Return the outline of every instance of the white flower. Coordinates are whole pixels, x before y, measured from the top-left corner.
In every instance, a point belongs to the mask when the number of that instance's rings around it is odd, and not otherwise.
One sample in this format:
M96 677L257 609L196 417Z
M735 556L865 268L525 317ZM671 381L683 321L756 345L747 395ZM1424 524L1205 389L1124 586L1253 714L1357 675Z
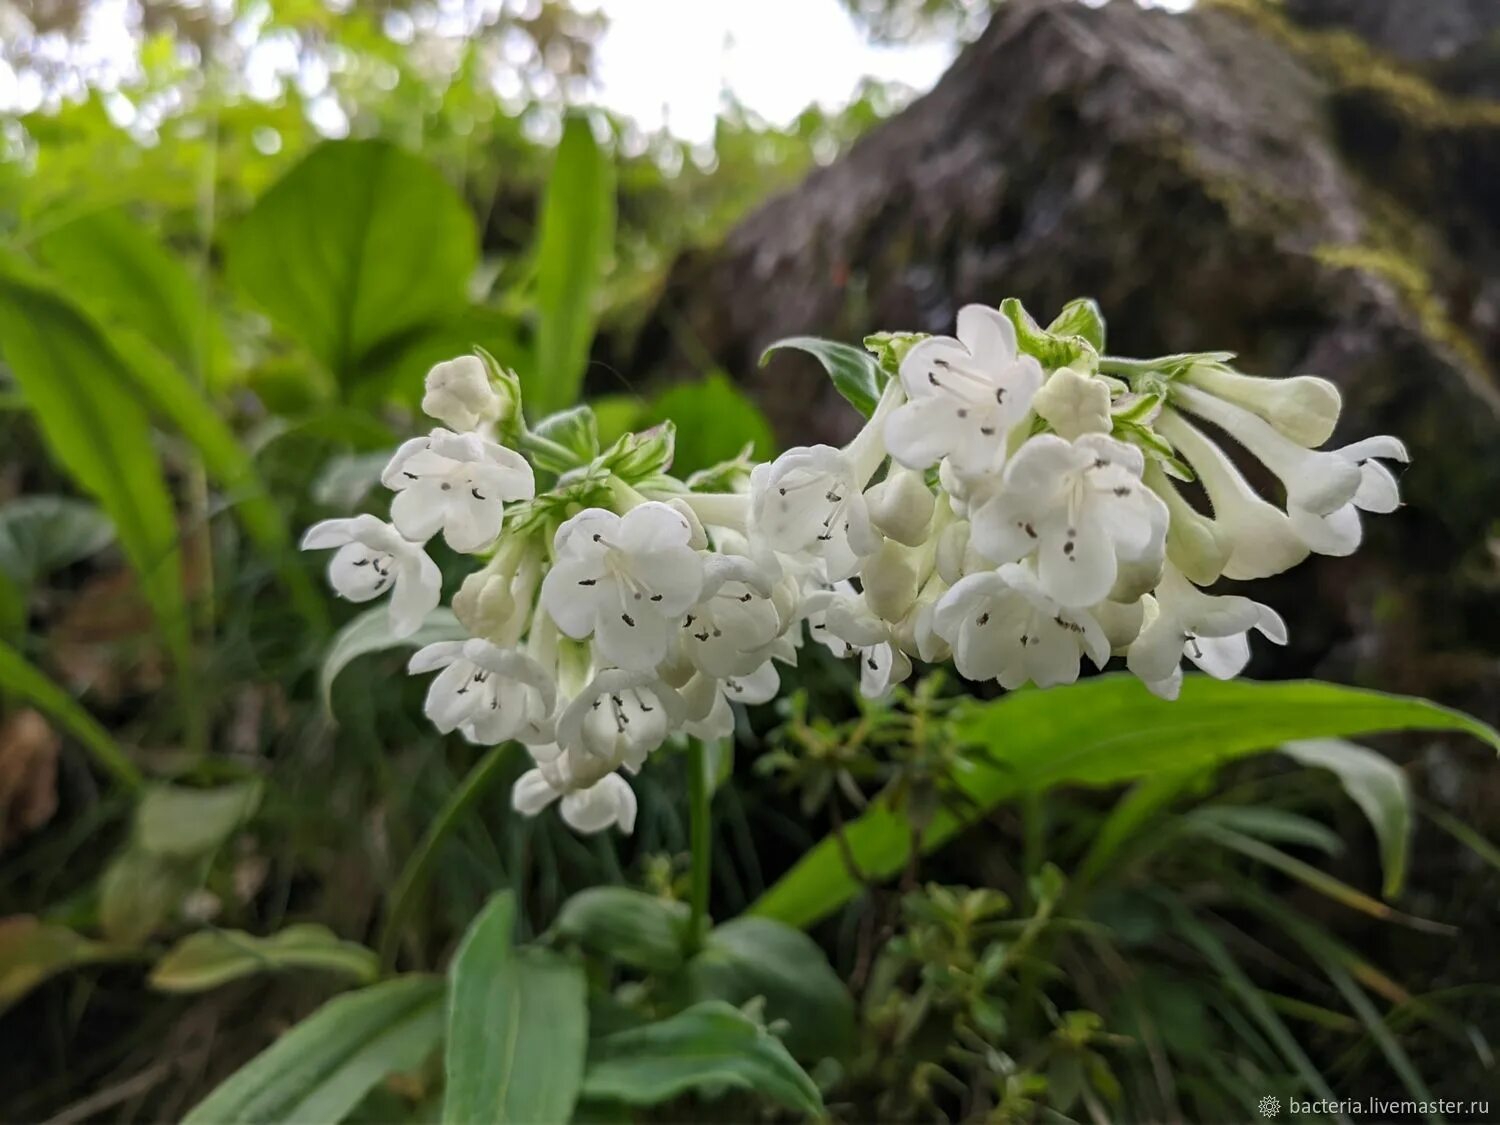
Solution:
M1235 403L1255 413L1296 444L1309 448L1320 446L1332 435L1341 410L1341 399L1337 388L1327 380L1308 375L1276 379L1244 375L1216 364L1198 364L1189 369L1183 379L1186 383L1199 387L1220 399Z
M566 750L630 769L633 773L684 719L682 696L653 675L619 669L607 669L600 672L562 711L556 723L557 743Z
M1248 631L1255 628L1277 644L1286 644L1287 635L1283 620L1271 608L1241 596L1214 596L1203 593L1169 563L1154 597L1154 606L1148 603L1146 621L1137 639L1129 647L1126 666L1158 694L1174 699L1180 686L1180 662L1184 653L1202 670L1219 679L1230 679L1242 671L1249 658Z
M563 633L578 640L592 635L598 650L607 662L642 671L652 669L666 657L675 624L698 600L703 582L703 560L689 545L692 531L685 517L664 503L649 502L632 509L624 517L600 508L587 509L562 524L553 542L556 559L541 586L542 604Z
M1375 458L1408 462L1409 456L1403 443L1391 436L1376 436L1333 451L1327 454L1359 467L1360 484L1350 501L1335 511L1321 515L1295 507L1289 507L1288 516L1294 529L1312 551L1325 555L1342 556L1354 553L1363 538L1358 510L1387 514L1400 506L1399 487L1394 475Z
M1110 390L1104 381L1065 367L1057 370L1048 377L1033 399L1032 408L1061 437L1072 440L1088 433L1109 433L1112 427Z
M584 761L581 771L575 756L552 747L533 750L538 766L519 777L512 791L512 806L523 815L534 816L561 796L560 812L564 821L577 832L595 833L616 825L625 834L632 833L637 813L637 800L628 782L610 769L598 776L598 764ZM546 748L554 751L550 757L545 754Z
M425 393L421 405L423 412L455 431L470 431L499 420L504 412L504 403L492 386L485 363L476 356L469 355L436 364L426 375Z
M382 484L398 493L391 507L391 520L398 530L410 540L425 541L441 529L448 545L458 552L473 553L489 545L499 535L506 501L529 499L536 493L532 467L519 454L473 433L455 433L438 427L426 437L412 439L402 444L381 475Z
M1144 459L1141 450L1100 434L1088 434L1071 443L1055 435L1041 434L1026 442L1007 466L1000 490L973 513L971 539L979 552L996 563L1010 563L1036 553L1041 586L1062 605L1086 606L1102 601L1114 585L1122 562L1149 562L1152 552L1159 552L1168 517L1162 501L1141 482Z
M466 641L435 642L414 653L407 668L412 675L443 669L430 685L423 711L442 734L458 730L471 742L489 746L512 739L533 743L552 741L551 716L556 697L551 677L534 659L520 652L503 649L477 637Z
M694 665L715 679L752 672L764 662L764 650L783 632L786 623L774 599L773 590L759 569L745 557L714 555L706 559L704 588L700 600L684 618L681 630L683 652Z
M840 656L855 655L859 661L861 694L872 699L882 698L895 684L903 682L912 672L911 661L899 645L895 625L876 616L861 597L850 590L815 591L807 597L805 606L814 637Z
M1327 515L1349 502L1359 488L1361 477L1358 464L1335 453L1311 450L1293 442L1256 414L1184 383L1172 391L1173 403L1221 427L1278 476L1286 490L1288 509L1300 508L1315 515Z
M728 738L734 732L734 716L730 704L735 703L750 705L766 703L775 697L779 688L779 673L772 661L768 660L746 675L731 676L715 682L713 701L708 713L702 718L684 723L682 729L686 734L702 739Z
M403 637L415 632L438 603L441 595L441 572L419 544L405 539L395 528L372 515L364 514L352 518L323 520L307 530L300 545L303 550L338 548L328 567L329 581L337 593L353 602L365 602L391 590L389 614L393 636Z
M1219 447L1173 410L1163 409L1155 424L1157 431L1170 441L1196 472L1212 507L1215 523L1231 545L1222 575L1235 580L1261 578L1285 571L1307 557L1308 549L1286 514L1260 497Z
M761 547L796 557L806 556L823 560L830 582L847 578L856 572L859 558L871 553L880 546L880 536L874 531L852 460L839 450L826 445L790 449L770 464L757 465L751 475L751 534Z
M1044 591L1028 567L1009 563L995 571L965 576L938 601L934 616L934 629L952 645L956 666L965 677L978 681L994 679L1007 689L1015 689L1030 681L1041 687L1073 683L1078 678L1081 656L1087 654L1096 667L1103 667L1110 657L1109 640L1089 610L1062 607Z
M1014 325L996 309L969 304L957 316L957 339L933 336L914 345L900 364L900 380L909 400L894 411L885 424L885 441L892 458L912 469L924 469L945 458L960 475L981 476L996 472L1004 464L1008 432L1028 414L1033 396L1042 383L1042 368L1035 358L1018 354Z

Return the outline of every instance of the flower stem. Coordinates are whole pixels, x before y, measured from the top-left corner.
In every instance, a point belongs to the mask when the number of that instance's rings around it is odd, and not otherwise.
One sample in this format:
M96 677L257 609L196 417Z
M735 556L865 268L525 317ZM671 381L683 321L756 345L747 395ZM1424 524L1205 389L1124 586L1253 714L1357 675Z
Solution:
M691 865L690 896L690 914L687 941L690 950L695 951L701 947L707 931L712 851L711 815L712 794L709 784L707 747L700 739L691 739L688 748Z

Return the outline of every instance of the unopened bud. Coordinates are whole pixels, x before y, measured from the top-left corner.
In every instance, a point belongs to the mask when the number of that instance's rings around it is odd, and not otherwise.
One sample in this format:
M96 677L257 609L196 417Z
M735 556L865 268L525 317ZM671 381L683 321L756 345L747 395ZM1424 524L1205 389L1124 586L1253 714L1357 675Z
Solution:
M1050 425L1057 434L1070 441L1087 433L1109 433L1111 428L1109 387L1102 381L1068 367L1063 367L1054 372L1037 392L1032 401L1032 409Z
M438 363L428 372L421 410L454 431L472 431L487 423L495 423L508 416L507 403L495 389L486 363L480 357L469 355Z
M893 463L885 478L865 492L865 497L872 522L884 534L908 546L917 546L925 540L935 507L935 499L922 473Z
M1328 440L1335 428L1341 408L1341 395L1333 383L1315 376L1303 375L1281 380L1245 375L1216 364L1197 364L1183 376L1188 383L1227 401L1232 402L1258 415L1291 441L1306 448L1316 448Z
M886 540L878 551L864 560L859 574L865 599L871 611L884 620L896 623L907 614L915 601L918 592L919 570L915 551L893 540Z

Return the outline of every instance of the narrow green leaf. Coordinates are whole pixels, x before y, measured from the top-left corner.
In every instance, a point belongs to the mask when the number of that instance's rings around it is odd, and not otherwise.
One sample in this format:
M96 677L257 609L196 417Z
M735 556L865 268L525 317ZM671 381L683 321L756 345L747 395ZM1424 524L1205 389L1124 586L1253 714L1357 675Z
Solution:
M449 609L441 607L428 616L416 633L400 638L392 636L387 606L381 605L362 612L348 622L334 638L323 661L320 673L320 688L325 707L332 713L332 688L339 674L358 656L399 647L418 648L437 641L464 639L469 635Z
M651 972L669 974L682 965L688 913L686 905L626 887L600 886L579 891L564 903L552 925L551 933L575 942L592 954Z
M527 412L539 417L571 405L578 399L596 326L599 291L614 242L616 217L615 173L611 157L598 145L587 117L571 116L565 125L541 211L536 256L536 295L538 316L535 371L521 373Z
M924 833L924 850L934 850L1001 801L1061 784L1111 785L1174 770L1208 766L1295 739L1347 736L1399 730L1448 730L1466 733L1500 749L1500 733L1476 719L1428 701L1309 681L1266 683L1187 677L1179 701L1160 701L1131 677L1115 674L1068 687L1011 694L993 702L968 706L959 720L959 737L984 751L967 759L956 780L969 803L966 808L941 810ZM803 927L830 913L860 889L849 874L835 840L821 841L751 908L753 913ZM844 832L860 871L882 879L902 870L911 836L904 816L880 799Z
M761 356L760 364L764 368L775 351L788 348L808 353L818 360L832 380L838 392L866 418L873 414L890 375L882 369L876 357L865 350L843 343L814 337L799 336L782 339L770 345Z
M442 1118L443 1122L495 1125L502 1123L564 1122L569 1119L579 1093L587 1042L586 982L582 966L550 950L514 948L515 905L513 896L508 891L494 897L472 924L450 967L450 1006L445 1064L447 1081Z
M1183 820L1189 824L1205 825L1234 832L1260 841L1313 848L1331 856L1343 852L1343 842L1339 835L1323 824L1308 817L1275 807L1224 805L1213 805L1188 812Z
M95 497L114 523L121 545L133 566L170 651L181 670L187 667L188 623L183 595L176 515L153 444L149 422L133 390L130 371L93 322L76 308L5 261L0 269L0 346L54 456L83 489Z
M1387 758L1364 747L1338 739L1291 741L1282 747L1283 752L1305 766L1330 770L1337 776L1345 791L1366 815L1379 843L1384 876L1383 893L1388 899L1398 895L1404 883L1413 828L1411 788L1404 772Z
M320 969L352 977L361 984L373 983L379 968L374 952L357 943L344 941L323 925L296 924L266 938L233 930L203 930L183 938L155 964L148 981L157 990L172 992L197 992L215 988L229 981L258 973L298 968Z
M47 713L85 746L100 765L128 789L138 789L142 783L141 773L115 742L110 734L60 686L31 664L16 650L0 641L0 687L25 699Z
M321 144L270 188L230 232L226 244L227 275L285 332L304 344L346 389L367 373L363 362L378 349L421 327L446 320L467 303L466 286L478 260L474 222L462 199L430 164L382 140L343 140Z
M726 1087L750 1090L810 1116L823 1113L820 1091L777 1038L736 1008L718 1000L697 1004L661 1022L608 1035L591 1043L583 1088L585 1097L618 1101L637 1106L654 1106L691 1090L707 1093Z
M419 1068L442 1040L444 981L428 976L403 976L334 998L317 1010L230 1077L187 1115L183 1125L278 1125L289 1122L333 1123L342 1120L378 1082L389 1074Z

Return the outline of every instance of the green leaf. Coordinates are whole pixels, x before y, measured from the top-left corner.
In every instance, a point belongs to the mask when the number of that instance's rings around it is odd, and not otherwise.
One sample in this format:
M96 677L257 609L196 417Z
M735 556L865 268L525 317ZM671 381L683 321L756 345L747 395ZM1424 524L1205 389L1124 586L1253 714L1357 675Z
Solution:
M320 686L325 708L332 712L332 687L339 675L354 659L366 654L398 647L418 648L438 641L464 639L469 635L449 609L440 607L427 617L418 631L401 639L392 635L387 606L381 605L362 612L348 622L335 636L324 659L320 673Z
M664 391L653 400L646 410L640 424L646 426L672 420L676 427L676 443L672 469L675 476L682 477L736 457L748 447L759 461L772 456L775 445L770 425L758 406L721 372L715 371L699 382L678 384Z
M0 573L22 586L30 586L54 571L94 555L114 541L114 531L109 519L93 504L65 496L20 496L8 501L0 511Z
M19 652L0 641L0 687L30 702L47 713L85 746L100 765L128 789L138 789L142 783L141 773L120 748L109 733L61 687L25 659Z
M787 1022L781 1037L794 1057L810 1062L827 1057L843 1058L854 1045L855 1016L852 998L820 947L807 934L767 918L741 917L720 925L710 932L700 953L690 963L688 973L695 999L718 999L740 1008L755 997L763 997L765 1020Z
M53 455L74 480L97 500L111 519L178 668L187 668L188 637L175 511L154 446L149 422L139 402L128 367L92 321L71 304L3 262L0 267L0 346Z
M132 958L136 955L130 949L90 940L64 926L46 923L28 915L0 920L0 1013L48 978L63 970L85 964Z
M573 404L578 398L596 325L599 290L614 242L617 206L613 162L596 141L588 118L577 114L567 119L543 202L536 251L536 296L538 316L535 369L522 374L524 399L530 413L539 417Z
M1500 733L1474 718L1428 701L1309 681L1266 683L1187 677L1179 701L1159 701L1132 677L1113 674L1064 688L1014 693L992 702L967 706L958 720L958 737L988 752L970 757L955 778L969 806L940 811L923 835L925 850L934 850L1003 800L1064 784L1109 785L1221 762L1294 739L1348 736L1398 730L1449 730L1468 733L1500 750ZM847 870L836 841L825 838L756 903L750 912L804 927L834 910L860 889ZM911 835L904 815L882 799L846 828L845 837L860 870L872 877L889 877L905 865Z
M138 947L177 914L184 897L202 882L201 866L192 862L154 855L136 846L128 846L112 859L101 876L98 892L99 925L110 941L125 947Z
M750 1090L807 1115L821 1115L823 1107L819 1090L778 1039L737 1009L718 1000L697 1004L661 1022L610 1034L591 1043L583 1087L585 1097L618 1101L637 1106L654 1106L694 1089L707 1093L726 1087Z
M198 373L210 387L223 383L229 367L228 343L197 279L179 259L148 233L149 227L120 211L96 211L48 229L34 244L34 254L69 292L76 294L107 326L133 328L184 372Z
M1343 842L1339 835L1324 825L1305 816L1275 807L1219 805L1194 810L1186 815L1184 822L1224 829L1265 842L1288 844L1316 849L1330 856L1339 854L1343 849Z
M575 942L591 954L655 973L670 973L682 965L688 911L685 903L671 901L626 887L601 886L586 889L570 897L563 905L551 927L552 934Z
M251 1123L336 1122L342 1119L388 1074L419 1068L442 1040L444 984L440 978L406 975L337 997L325 1004L230 1077L185 1117L183 1125L247 1125Z
M550 950L516 948L512 945L515 922L514 896L509 891L495 896L471 925L450 967L450 1006L445 1066L447 1081L442 1120L480 1125L568 1121L579 1093L587 1041L586 981L582 966Z
M253 815L261 800L262 786L257 779L206 789L198 789L166 784L151 784L144 790L135 814L135 842L147 853L158 857L183 859L205 856L216 849Z
M1330 770L1337 776L1345 791L1364 813L1375 833L1380 849L1384 879L1382 892L1387 899L1398 895L1404 883L1413 828L1411 789L1405 774L1394 762L1371 750L1339 739L1291 741L1282 747L1283 752L1305 766Z
M372 353L467 306L466 286L477 260L475 224L462 199L430 164L382 140L330 141L318 147L273 185L231 231L226 242L226 273L280 328L305 346L347 388L365 375L364 363Z
M1079 298L1067 303L1045 331L1051 335L1061 337L1081 337L1097 352L1102 354L1105 350L1106 328L1104 319L1098 304L1090 298Z
M873 414L890 375L882 369L877 358L865 350L842 343L813 337L799 336L782 339L770 345L762 355L760 363L763 368L777 350L788 348L803 351L817 359L831 378L838 392L866 418Z
M1016 298L1007 298L1000 304L1000 310L1015 326L1019 350L1034 357L1048 370L1082 363L1088 371L1097 368L1097 350L1088 340L1078 335L1060 336L1041 328Z
M313 968L350 976L363 985L374 981L379 971L375 952L357 943L340 940L330 929L316 924L296 924L266 938L239 931L205 930L184 937L155 964L148 981L157 990L172 992L197 992L215 988L229 981L258 973L296 968Z
M528 450L536 467L559 474L591 462L600 452L598 423L591 406L583 404L549 415L536 425L534 435L544 440Z

